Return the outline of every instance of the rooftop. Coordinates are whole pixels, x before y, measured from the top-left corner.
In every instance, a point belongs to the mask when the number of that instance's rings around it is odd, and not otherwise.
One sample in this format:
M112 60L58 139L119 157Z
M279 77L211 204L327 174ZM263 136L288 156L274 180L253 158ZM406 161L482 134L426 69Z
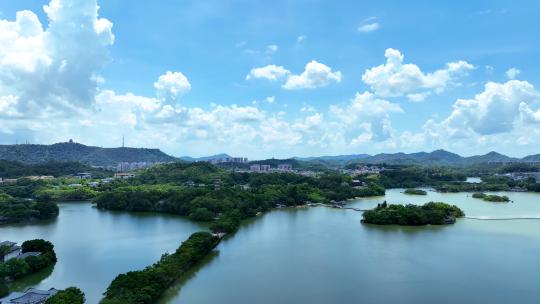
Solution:
M12 298L8 303L17 304L35 304L44 303L46 299L58 293L58 290L52 288L46 291L33 288L29 288L22 294L15 294L16 297Z
M21 254L16 257L18 259L24 259L31 256L36 256L36 257L41 255L43 253L39 252L26 252Z

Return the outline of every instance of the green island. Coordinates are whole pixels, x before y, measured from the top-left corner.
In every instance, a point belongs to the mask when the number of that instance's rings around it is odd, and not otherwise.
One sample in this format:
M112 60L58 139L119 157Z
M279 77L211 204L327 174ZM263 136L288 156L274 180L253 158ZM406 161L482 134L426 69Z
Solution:
M410 226L433 225L454 224L457 218L465 216L464 212L456 206L455 206L440 202L430 202L421 206L409 204L407 205L401 205L387 204L385 201L383 204L379 204L376 208L364 212L362 222L367 224L386 225L397 225Z
M510 200L508 196L490 195L483 193L476 193L472 194L472 196L473 198L482 199L485 201L492 202L509 202Z
M425 190L409 188L404 191L404 194L413 195L427 195L427 192Z
M45 304L85 304L85 294L78 288L74 287L70 287L60 291L53 296L49 298L45 302Z
M196 232L189 237L173 254L164 254L158 262L139 271L133 271L123 274L118 275L112 282L105 293L101 304L150 303L155 303L167 289L173 285L178 279L215 248L219 242L220 238L207 232Z

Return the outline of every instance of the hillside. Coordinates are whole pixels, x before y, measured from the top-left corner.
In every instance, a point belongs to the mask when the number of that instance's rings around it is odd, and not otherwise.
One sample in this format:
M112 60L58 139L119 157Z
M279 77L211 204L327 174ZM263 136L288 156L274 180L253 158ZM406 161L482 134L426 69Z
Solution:
M91 146L87 146L82 144L69 142L70 143L59 143L51 145L36 145L32 144L18 145L0 145L0 159L4 160L20 162L26 164L34 164L52 162L66 162L73 161L95 166L106 166L115 165L121 162L166 162L177 161L177 159L164 153L158 149L134 148L104 148Z
M4 160L0 160L0 177L5 178L17 178L27 176L42 175L59 177L62 176L72 175L83 172L91 173L95 177L103 177L112 175L112 172L97 168L94 168L88 165L82 164L78 162L51 162L35 164L24 164L17 162Z
M335 156L334 161L337 165L336 159L349 164L354 163L377 164L381 163L401 165L436 165L455 166L491 163L524 162L536 162L540 161L540 155L531 155L520 159L511 157L495 152L490 152L486 154L466 157L440 149L432 152L402 153L404 152L394 153L382 153L370 156L364 154ZM322 157L318 158L305 158L312 162L317 161L330 160L332 157ZM302 160L301 157L296 159Z

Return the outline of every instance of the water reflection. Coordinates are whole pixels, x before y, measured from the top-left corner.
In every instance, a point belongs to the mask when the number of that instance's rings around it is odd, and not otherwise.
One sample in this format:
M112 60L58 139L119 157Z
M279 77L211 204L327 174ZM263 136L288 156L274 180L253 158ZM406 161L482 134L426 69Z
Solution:
M174 286L167 290L162 299L157 304L165 304L170 302L170 300L180 295L183 285L187 282L195 277L200 270L204 268L208 265L219 256L219 250L214 250L199 263L196 265L176 282Z
M49 277L53 273L54 266L50 266L40 271L8 284L9 290L17 292L24 292L29 288L34 286L38 284Z

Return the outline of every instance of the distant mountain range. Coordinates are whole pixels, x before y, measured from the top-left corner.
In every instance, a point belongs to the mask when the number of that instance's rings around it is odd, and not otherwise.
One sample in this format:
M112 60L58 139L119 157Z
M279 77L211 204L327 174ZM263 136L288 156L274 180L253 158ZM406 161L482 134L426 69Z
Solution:
M48 145L23 144L21 145L0 145L0 159L19 162L27 164L35 164L49 162L61 162L74 161L95 166L106 166L115 165L121 162L165 162L178 161L179 159L166 154L158 149L136 148L104 148L84 145L77 143L70 142Z
M490 152L486 154L467 157L460 156L460 155L443 150L436 150L432 152L402 153L384 153L373 155L358 154L354 155L344 155L332 157L330 156L302 158L295 158L300 160L317 161L317 160L338 162L342 164L355 162L371 164L377 163L398 164L415 164L438 165L467 165L484 163L513 162L540 162L540 154L532 155L521 158L514 158L495 152Z
M216 159L231 158L231 156L227 154L221 153L223 154L219 154L210 156L196 158L188 156L183 156L178 159L189 162L208 161L210 161Z
M335 162L347 162L352 160L356 160L363 159L370 157L370 155L366 154L353 154L351 155L343 155L331 156L309 157L295 157L295 159L302 161L312 161L317 160Z
M69 142L49 145L24 144L20 145L0 145L0 160L14 161L29 164L36 164L48 162L59 162L74 161L95 166L104 166L115 165L121 162L160 162L183 161L189 162L204 161L220 158L230 158L229 154L220 154L197 158L186 156L178 158L168 155L158 149L136 148L104 148L84 145L78 143ZM377 163L402 164L448 165L449 166L499 162L540 162L540 154L532 155L521 158L514 158L495 152L490 152L484 155L465 157L443 150L436 150L432 152L402 153L383 153L374 155L362 154L310 157L295 157L294 159L301 162L308 162L313 164L330 166L343 165L351 163L360 163L373 164Z

